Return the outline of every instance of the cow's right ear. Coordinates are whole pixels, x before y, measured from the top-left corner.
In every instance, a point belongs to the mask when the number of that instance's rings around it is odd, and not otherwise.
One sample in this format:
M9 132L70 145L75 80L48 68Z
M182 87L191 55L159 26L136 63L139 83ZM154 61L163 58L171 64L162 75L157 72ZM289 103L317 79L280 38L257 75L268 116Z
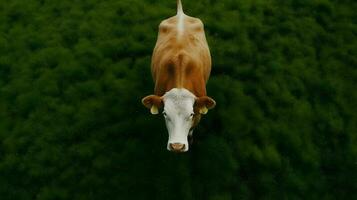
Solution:
M144 97L142 100L143 105L149 109L150 109L152 115L153 114L158 114L159 112L159 107L160 109L163 105L163 102L162 97L155 95L151 95Z
M195 106L196 110L201 114L206 114L208 111L208 109L211 109L215 107L216 103L211 97L205 96L200 97L196 98L194 106Z

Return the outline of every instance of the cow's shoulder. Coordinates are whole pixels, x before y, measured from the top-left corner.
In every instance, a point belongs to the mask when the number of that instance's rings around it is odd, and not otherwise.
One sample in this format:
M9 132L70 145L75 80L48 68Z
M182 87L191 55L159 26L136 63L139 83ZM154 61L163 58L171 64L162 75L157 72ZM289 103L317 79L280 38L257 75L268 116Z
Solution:
M162 21L161 22L159 25L159 31L162 32L166 32L175 28L177 21L177 17L175 16L168 18Z
M203 31L204 25L202 21L198 18L193 17L189 16L186 16L185 22L185 26L186 26L191 30L199 31Z

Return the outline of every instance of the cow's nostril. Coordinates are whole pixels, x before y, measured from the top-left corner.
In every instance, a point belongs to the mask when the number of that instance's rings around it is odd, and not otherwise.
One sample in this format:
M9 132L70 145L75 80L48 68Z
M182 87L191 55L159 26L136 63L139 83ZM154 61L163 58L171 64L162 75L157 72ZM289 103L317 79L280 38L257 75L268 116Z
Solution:
M185 146L185 144L177 143L170 143L170 146L171 150L176 151L180 151L184 150Z

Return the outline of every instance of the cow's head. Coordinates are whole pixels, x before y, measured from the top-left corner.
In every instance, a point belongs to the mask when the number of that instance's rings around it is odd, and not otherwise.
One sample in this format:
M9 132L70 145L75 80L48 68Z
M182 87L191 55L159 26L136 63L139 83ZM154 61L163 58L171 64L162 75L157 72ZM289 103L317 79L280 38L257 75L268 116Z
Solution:
M208 110L214 107L216 103L213 99L207 96L197 97L187 90L183 89L174 88L164 94L162 97L154 95L150 95L142 99L142 103L148 108L149 108L152 114L158 114L160 109L163 108L162 114L164 116L169 135L169 141L168 139L167 149L171 151L180 152L184 152L188 151L189 147L188 140L188 136L192 136L193 128L197 125L200 120L202 114L206 114Z

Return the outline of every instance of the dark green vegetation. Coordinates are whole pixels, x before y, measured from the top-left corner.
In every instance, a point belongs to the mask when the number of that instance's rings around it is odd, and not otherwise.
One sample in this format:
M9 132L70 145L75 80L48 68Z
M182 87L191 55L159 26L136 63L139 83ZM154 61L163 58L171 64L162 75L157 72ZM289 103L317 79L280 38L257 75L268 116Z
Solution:
M167 134L162 116L152 116L140 103L141 98L153 92L153 86L149 68L151 55L160 21L175 14L176 0L75 0L71 1L55 0L0 0L0 200L55 199L87 200L126 199L191 199L214 200L245 199L357 199L357 192L357 39L357 3L352 0L199 0L195 1L183 0L184 9L189 15L201 18L205 24L207 37L213 58L213 69L207 92L217 101L217 107L205 116L195 134L195 143L188 154L173 154L166 150Z

